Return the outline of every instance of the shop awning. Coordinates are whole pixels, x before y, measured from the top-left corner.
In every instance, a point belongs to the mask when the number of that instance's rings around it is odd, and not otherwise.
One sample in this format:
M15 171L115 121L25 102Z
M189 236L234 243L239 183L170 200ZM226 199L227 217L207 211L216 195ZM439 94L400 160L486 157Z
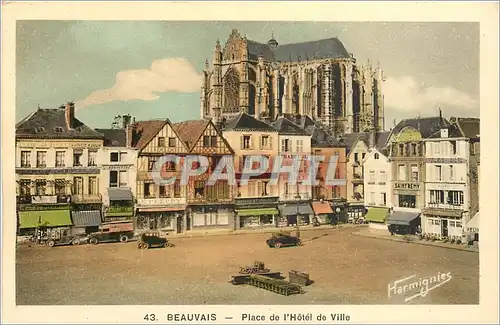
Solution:
M270 215L276 215L278 214L278 210L274 208L257 208L255 209L244 209L236 210L237 214L240 216L251 216Z
M73 225L77 227L98 226L101 224L101 211L97 210L93 210L89 211L72 211L71 215L73 221Z
M409 225L411 221L412 221L420 216L420 213L414 212L395 211L391 214L387 220L388 225L389 224L398 225Z
M480 212L477 212L474 216L467 224L467 229L479 229L480 217Z
M365 216L365 220L372 222L384 223L388 215L388 209L384 208L369 208L367 213Z
M19 211L20 227L21 229L43 227L49 227L68 226L72 225L70 214L70 210L66 209L62 210L54 210L32 211Z
M333 211L329 203L327 202L313 202L312 205L313 210L316 215L325 214L333 214Z
M283 216L297 215L297 213L301 215L313 214L314 213L310 205L306 203L301 203L297 204L292 203L285 205L281 205L279 208Z
M109 200L112 201L132 201L133 199L132 193L130 189L128 188L108 188L108 192Z

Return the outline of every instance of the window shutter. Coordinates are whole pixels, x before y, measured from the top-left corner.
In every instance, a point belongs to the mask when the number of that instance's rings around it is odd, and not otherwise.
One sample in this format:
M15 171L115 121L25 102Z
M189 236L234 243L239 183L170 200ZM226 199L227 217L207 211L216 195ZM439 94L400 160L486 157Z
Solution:
M241 149L244 149L244 138L242 134L240 137L240 145Z
M274 137L271 135L269 135L269 149L272 150L273 148L272 144L273 142Z

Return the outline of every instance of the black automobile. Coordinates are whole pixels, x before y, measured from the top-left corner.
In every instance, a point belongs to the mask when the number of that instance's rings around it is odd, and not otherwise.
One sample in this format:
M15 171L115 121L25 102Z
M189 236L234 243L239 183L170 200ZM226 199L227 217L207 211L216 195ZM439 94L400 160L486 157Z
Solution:
M89 243L96 245L96 244L104 242L121 242L123 243L128 241L134 237L134 233L132 232L94 232L96 233L91 233L89 237Z
M50 238L46 241L46 245L50 247L66 245L79 245L80 243L84 243L88 241L88 236L84 234L80 234L76 235L66 235L55 238Z
M172 246L165 237L160 237L159 234L155 233L144 233L139 237L138 244L138 248L141 249L147 249L155 247L168 247Z
M271 248L277 248L293 246L300 246L301 242L300 238L294 236L282 234L278 235L274 235L269 239L266 241L267 245Z

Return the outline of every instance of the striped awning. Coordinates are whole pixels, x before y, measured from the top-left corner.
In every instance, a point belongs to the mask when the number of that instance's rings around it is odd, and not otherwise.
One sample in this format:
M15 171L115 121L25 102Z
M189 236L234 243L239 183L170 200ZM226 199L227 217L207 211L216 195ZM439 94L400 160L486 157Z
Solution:
M101 211L97 210L92 210L88 211L72 211L71 216L75 227L99 226L101 223Z

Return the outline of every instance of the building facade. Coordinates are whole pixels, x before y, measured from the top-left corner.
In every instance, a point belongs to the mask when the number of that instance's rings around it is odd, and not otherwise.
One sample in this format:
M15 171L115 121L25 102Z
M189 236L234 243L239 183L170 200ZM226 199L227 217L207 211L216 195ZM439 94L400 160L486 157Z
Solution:
M104 145L99 160L101 164L100 183L100 190L103 200L103 213L104 221L110 221L133 220L134 214L137 172L137 150L127 144L127 128L131 121L129 115L123 116L123 123L119 128L107 129L97 129L95 130L104 136Z
M87 227L97 227L101 221L102 198L99 193L100 173L98 158L103 146L103 137L75 117L75 105L71 102L56 109L38 109L16 125L16 168L18 224L21 232L31 232L38 228L48 228L77 226L82 232Z
M186 215L186 230L192 230L235 229L234 218L234 207L233 203L234 193L234 186L230 183L230 179L218 179L212 186L208 183L222 159L228 159L231 163L234 159L234 151L211 120L192 120L173 124L175 130L188 149L190 155L204 157L208 162L207 168L200 174L195 174L189 178L187 186L187 201L188 207ZM191 165L186 167L195 170L200 168L200 161L194 161L186 160L185 163ZM230 166L226 168L227 173L231 173ZM198 164L194 167L192 164Z
M135 184L136 188L135 223L136 232L156 231L167 232L175 231L179 233L186 230L187 186L181 184L182 161L189 153L189 149L173 127L171 122L167 120L161 120L139 121L128 125L127 132L129 147L137 150L137 176ZM175 155L179 157L178 162L159 162L165 155ZM162 181L173 179L174 181L169 184L162 184Z
M295 225L306 225L311 224L314 214L311 207L312 199L312 182L307 182L310 176L309 170L310 164L308 160L311 154L311 136L299 126L288 119L284 117L280 117L271 124L278 132L278 156L281 157L281 168L293 168L292 166L296 164L297 179L295 184L290 183L290 172L280 172L278 182L280 206L280 219L278 224Z
M250 40L240 34L234 29L223 47L217 39L210 65L207 59L202 79L201 98L201 118L230 119L243 111L257 118L271 117L271 119L284 114L305 115L322 121L326 126L335 128L339 133L358 132L373 127L381 131L384 127L384 111L382 91L383 76L380 68L374 68L369 64L362 66L358 64L352 55L348 53L341 41L335 38L292 44L281 45L273 38L265 44Z
M365 213L364 200L365 194L364 185L365 171L363 165L363 161L368 153L369 149L366 132L359 134L354 134L351 136L346 138L348 144L347 149L348 150L346 167L347 173L347 205L348 203L347 215L349 222L354 222L363 217Z
M234 161L236 180L237 184L235 190L235 224L237 229L242 228L255 229L261 227L273 227L279 224L279 213L278 209L279 197L279 184L271 184L271 177L274 160L278 152L279 140L278 131L270 125L245 113L241 113L225 124L223 130L223 135L234 152ZM266 171L259 175L255 174L250 176L246 184L241 182L245 169L260 169L260 161L248 166L250 156L262 156L268 158L269 162Z
M364 189L365 193L364 200L364 204L367 211L364 219L370 223L370 227L374 228L387 229L385 221L388 216L390 207L392 209L392 166L388 156L389 151L386 146L386 142L388 137L388 131L376 139L370 141L370 148L363 162L363 166L366 173L364 180ZM375 134L370 136L376 136Z
M477 156L479 154L474 147L478 147L479 129L479 119L453 119L450 125L442 127L440 131L425 140L426 156L425 206L422 217L422 229L423 233L440 237L448 237L463 240L468 222L478 211L478 200Z

